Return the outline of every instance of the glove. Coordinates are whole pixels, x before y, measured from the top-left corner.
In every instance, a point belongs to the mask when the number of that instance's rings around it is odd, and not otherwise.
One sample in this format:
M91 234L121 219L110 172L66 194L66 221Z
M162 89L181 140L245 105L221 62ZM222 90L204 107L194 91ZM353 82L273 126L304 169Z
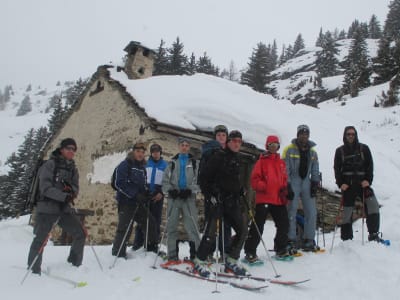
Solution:
M74 200L76 198L76 194L71 192L67 194L65 199L64 201L66 204L70 204L74 206L75 205Z
M191 196L192 195L192 191L189 189L182 189L184 190L180 190L179 195L179 197L185 200Z
M179 191L176 189L172 189L174 190L169 190L168 192L169 198L170 196L173 200L174 199L178 198L179 194Z
M287 186L287 199L291 201L293 200L295 195L290 183L288 183Z
M319 182L315 181L311 181L310 192L311 197L315 197L316 196L319 185Z
M364 190L364 198L368 198L372 196L374 196L374 192L372 188L368 187L367 186Z
M147 192L142 192L144 193L138 193L135 198L138 203L141 203L146 204L148 199L149 199L149 196Z

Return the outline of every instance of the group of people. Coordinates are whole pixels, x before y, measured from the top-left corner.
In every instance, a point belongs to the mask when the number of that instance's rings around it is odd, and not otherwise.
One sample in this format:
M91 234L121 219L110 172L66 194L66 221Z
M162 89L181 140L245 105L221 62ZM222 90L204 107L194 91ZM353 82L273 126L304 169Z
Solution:
M251 187L255 192L255 203L248 203L241 173L242 164L239 152L243 142L241 132L235 130L228 132L227 126L219 125L214 128L214 139L203 145L201 160L196 160L190 153L190 139L183 137L178 138L178 153L168 162L162 159L162 145L152 144L149 159L145 160L146 144L139 142L135 143L124 160L117 166L113 180L118 208L118 223L112 249L112 256L126 257L128 241L135 221L136 225L133 251L143 247L148 251L158 252L161 236L167 236L167 265L179 262L178 227L181 219L191 245L191 258L194 272L205 277L209 276L208 261L216 251L224 261L225 271L247 276L247 270L238 261L242 248L245 253L245 261L252 263L258 259L256 250L261 240L267 215L271 215L275 225L274 250L278 258L285 258L296 254L299 248L304 251L317 251L315 239L317 218L316 195L320 182L319 162L314 142L310 140L310 128L306 125L298 125L296 138L279 155L280 143L278 136L272 134L266 138L265 150L254 165L250 179ZM43 248L53 226L59 225L74 237L68 261L75 266L81 265L86 232L76 216L72 207L79 191L79 176L73 159L77 148L76 142L70 137L61 141L60 147L56 149L39 170L39 185L40 197L36 210L35 235L28 257L28 265L34 273L40 274ZM352 125L344 129L343 144L335 151L334 166L336 182L342 193L343 214L341 228L341 240L353 239L352 224L353 208L357 199L362 199L365 210L370 241L379 241L379 205L374 197L368 197L372 194L373 164L372 156L368 146L359 142L356 129ZM196 196L200 191L204 197L205 227L202 236L198 224L198 211L196 205ZM299 245L296 219L300 199L304 213L304 229ZM167 224L164 233L160 230L164 197L167 197ZM255 204L255 214L249 212ZM232 237L232 228L235 233Z

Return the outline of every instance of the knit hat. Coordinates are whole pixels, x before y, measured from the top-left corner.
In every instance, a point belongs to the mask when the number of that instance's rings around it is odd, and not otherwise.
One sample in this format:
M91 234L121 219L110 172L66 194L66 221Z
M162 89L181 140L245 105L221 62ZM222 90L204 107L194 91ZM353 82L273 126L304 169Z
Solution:
M228 141L229 141L235 138L239 138L242 139L242 133L240 131L236 130L233 130L229 133L228 137Z
M310 129L308 125L302 124L303 125L299 125L297 128L297 135L298 137L300 133L306 133L310 134Z
M185 142L189 144L190 144L190 140L186 137L179 137L178 140L178 144L181 144Z
M226 126L224 125L218 125L214 127L214 135L215 137L218 132L223 132L227 134L228 136L228 130Z
M132 147L131 149L133 150L140 149L144 150L145 151L147 150L146 145L142 142L136 142Z
M162 150L162 147L158 144L153 144L150 148L150 153L156 152L160 152L161 154Z
M62 140L60 144L60 148L63 149L61 148L66 148L68 146L74 146L76 151L77 147L77 145L74 139L72 138L66 138Z

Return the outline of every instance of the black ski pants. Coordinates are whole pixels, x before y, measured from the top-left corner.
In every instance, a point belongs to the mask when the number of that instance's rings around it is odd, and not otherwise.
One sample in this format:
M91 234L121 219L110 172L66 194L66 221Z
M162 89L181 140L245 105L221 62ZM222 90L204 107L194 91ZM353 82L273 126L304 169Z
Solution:
M229 223L236 233L232 239L230 245L227 255L234 259L238 259L240 256L240 252L242 248L248 232L247 226L247 222L245 222L243 213L239 203L239 198L235 201L231 198L226 200L226 202L222 201L221 207L212 207L209 214L205 231L197 251L197 257L201 260L205 260L215 246L217 230L217 224L221 229L221 219L224 218L224 221Z
M59 216L60 216L58 224L59 226L72 236L72 242L68 259L73 265L78 266L82 264L85 240L85 235L82 224L80 222L78 217L74 214L64 214L60 215L56 214L52 214L38 213L35 218L34 233L34 238L30 247L28 258L28 266L30 266L35 258L48 235L53 225ZM32 267L32 271L40 274L41 268L43 250Z
M122 257L126 257L126 251L127 243L132 232L133 221L130 227L129 226L132 220L138 223L140 227L146 229L147 217L149 222L148 231L148 251L156 251L157 239L157 234L156 223L153 216L149 213L146 206L141 203L129 204L124 204L118 203L118 223L112 249L112 255ZM118 253L120 246L121 250L119 254ZM127 234L125 240L124 239L125 234Z
M276 234L274 240L274 249L277 253L285 251L288 244L288 237L289 223L288 214L286 206L282 205L262 204L257 204L255 210L255 215L254 219L262 237L264 227L268 213L270 213L275 224L276 230ZM245 243L244 249L246 254L251 254L255 255L257 247L259 244L261 238L253 221L250 227L248 238Z

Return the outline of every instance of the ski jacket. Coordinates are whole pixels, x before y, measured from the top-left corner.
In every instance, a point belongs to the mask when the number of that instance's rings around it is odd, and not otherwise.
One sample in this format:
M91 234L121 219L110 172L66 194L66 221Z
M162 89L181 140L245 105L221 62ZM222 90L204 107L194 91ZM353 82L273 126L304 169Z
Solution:
M163 176L162 185L162 190L165 195L170 190L175 190L173 189L179 190L179 182L181 166L181 162L178 158L180 154L176 154L168 164ZM187 162L185 168L186 189L191 189L193 197L199 190L197 183L197 175L196 166L199 163L189 153Z
M282 157L285 161L287 170L288 177L288 181L292 184L292 189L294 184L300 184L303 180L299 175L300 159L300 151L297 145L297 140L295 137L290 145L289 145L283 150ZM306 178L304 180L318 182L320 181L319 172L319 164L317 152L314 148L317 145L312 141L308 141L308 148L309 150L307 154L308 156L307 162L308 162Z
M79 174L77 169L73 160L67 160L61 155L59 147L52 152L50 159L45 162L40 168L38 172L39 180L39 191L40 195L35 212L51 214L71 213L72 209L65 201L65 200L69 193L65 192L64 188L66 184L70 186L74 194L78 195L79 191Z
M122 204L126 204L135 205L137 201L136 197L140 194L146 193L146 170L144 166L144 162L142 162L135 160L129 156L117 166L115 178L115 185L117 189L116 196L117 201Z
M204 168L211 156L216 152L221 149L222 149L221 146L218 141L214 140L211 140L202 145L202 154L199 165L198 176L198 183L202 191L203 191L203 187L205 179L204 176Z
M162 192L162 182L165 170L167 167L167 162L161 158L157 161L154 161L152 157L150 156L146 166L147 178L147 184L149 189L151 193L157 193Z
M280 191L287 188L287 174L285 161L281 159L279 154L273 154L266 152L268 153L261 154L252 171L251 176L251 185L256 193L256 204L260 204L265 203L277 205L286 205L287 201L286 197L280 197Z

